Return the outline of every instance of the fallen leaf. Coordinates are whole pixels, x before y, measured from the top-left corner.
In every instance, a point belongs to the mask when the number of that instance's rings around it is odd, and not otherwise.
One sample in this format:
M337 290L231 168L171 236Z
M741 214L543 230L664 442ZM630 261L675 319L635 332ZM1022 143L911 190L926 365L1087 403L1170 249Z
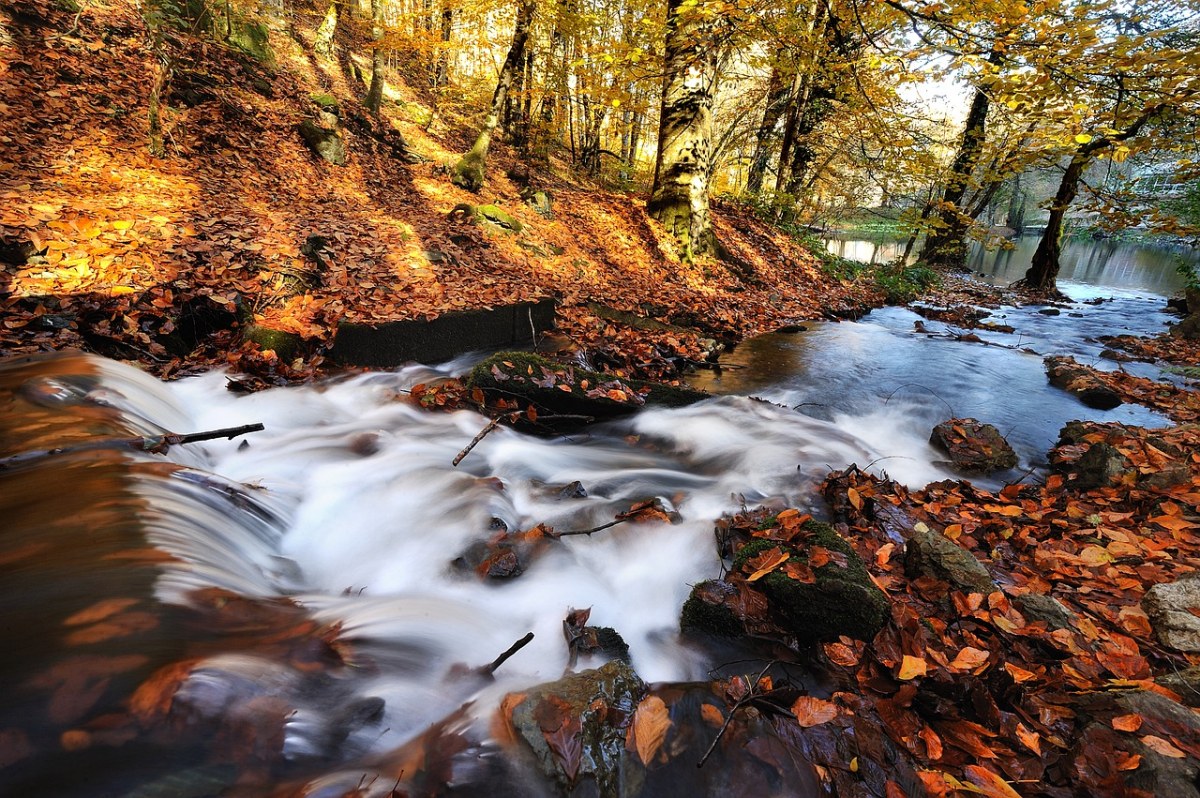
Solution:
M834 719L838 713L838 707L831 702L822 699L809 696L800 696L792 706L792 712L795 716L799 725L806 728L826 723Z
M1169 741L1161 737L1154 735L1145 735L1140 738L1140 741L1149 748L1159 754L1171 758L1186 758L1187 754L1178 748Z
M672 724L669 715L669 711L662 699L657 696L651 695L643 699L637 706L630 728L629 734L642 765L648 766L665 741L666 733Z
M1137 714L1129 714L1118 716L1113 718L1111 723L1115 730L1127 732L1135 732L1141 727L1143 720L1141 716Z
M919 676L925 675L927 671L927 663L925 659L904 654L900 669L897 674L897 678L903 681L910 680Z

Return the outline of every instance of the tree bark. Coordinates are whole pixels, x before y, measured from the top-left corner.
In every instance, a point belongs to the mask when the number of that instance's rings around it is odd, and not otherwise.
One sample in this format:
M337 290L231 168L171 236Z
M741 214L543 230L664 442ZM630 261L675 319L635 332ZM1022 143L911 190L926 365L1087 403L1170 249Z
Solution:
M384 85L383 68L383 51L381 45L383 34L381 19L381 0L371 0L372 28L372 54L370 82L364 104L368 111L378 119L380 112Z
M433 89L445 85L448 81L449 50L448 45L451 39L453 24L453 8L444 4L441 13L441 39L442 45L437 54L433 79Z
M983 87L977 87L968 113L959 148L947 180L936 225L928 234L919 259L932 266L961 270L965 267L967 251L966 237L971 221L960 207L975 169L979 162L987 134L986 122L991 98ZM997 65L1002 55L994 48L989 58L989 64Z
M1013 230L1018 237L1023 235L1026 197L1021 184L1021 176L1019 172L1012 180L1011 194L1006 215L1006 225Z
M487 117L472 148L464 154L453 168L451 178L453 183L471 191L477 191L483 186L486 170L486 161L491 138L503 113L508 95L517 72L523 68L525 51L536 6L536 0L522 0L519 8L511 45L500 74Z
M649 214L662 223L677 242L684 260L711 253L715 247L709 217L708 185L711 168L713 83L715 70L715 49L705 41L707 24L695 5L685 5L685 0L668 0L665 51L665 77L662 98L655 176L647 209Z
M751 159L747 177L746 192L755 195L761 193L763 182L772 152L776 129L788 106L791 93L791 81L785 79L776 65L772 70L767 96L767 103L756 136L755 148Z
M337 0L331 0L327 12L317 31L314 46L315 51L322 56L331 57L334 51L334 41L339 21L339 9Z

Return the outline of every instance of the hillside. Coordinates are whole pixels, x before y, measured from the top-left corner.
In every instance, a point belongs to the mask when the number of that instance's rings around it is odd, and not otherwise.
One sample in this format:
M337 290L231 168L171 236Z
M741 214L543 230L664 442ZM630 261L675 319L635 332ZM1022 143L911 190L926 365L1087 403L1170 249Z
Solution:
M500 142L493 150L487 184L478 196L450 185L445 168L468 145L481 108L439 108L439 125L428 126L428 100L390 74L381 119L374 123L361 104L366 49L354 19L341 24L333 58L316 58L310 45L322 15L315 8L266 23L270 48L255 55L201 33L171 30L165 34L161 70L138 6L126 0L104 0L75 7L71 0L28 0L0 9L0 304L4 313L0 354L77 347L139 362L165 376L223 363L283 380L311 376L339 322L431 318L450 311L553 296L559 303L559 329L574 349L600 349L632 370L668 355L702 358L698 337L740 338L794 321L847 311L871 298L826 276L809 252L740 209L717 204L715 226L727 257L683 265L644 210L644 197L587 184L554 158L523 164ZM322 161L307 147L297 128L336 102L347 157L344 167ZM252 323L300 334L308 340L304 359L284 364L244 339ZM631 330L592 315L589 301L688 327L696 332ZM153 157L148 146L151 92L163 75L163 156ZM521 223L518 233L454 210L491 203ZM522 199L539 190L553 198L550 219Z

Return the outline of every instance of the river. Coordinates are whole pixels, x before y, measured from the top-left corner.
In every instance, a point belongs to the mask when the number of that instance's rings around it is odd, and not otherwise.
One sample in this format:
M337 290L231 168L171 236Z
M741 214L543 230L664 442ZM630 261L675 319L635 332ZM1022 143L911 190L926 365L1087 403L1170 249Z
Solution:
M0 793L16 795L147 796L216 794L249 767L227 751L253 750L259 735L277 735L286 763L261 778L310 778L349 790L362 771L341 771L342 764L394 749L473 699L468 715L483 723L504 693L560 677L568 661L561 623L569 608L592 607L591 623L617 628L629 644L635 670L648 682L702 680L715 663L677 635L679 610L692 584L720 574L712 527L721 514L764 503L822 511L815 487L829 470L856 463L914 486L953 476L927 442L931 426L948 417L970 415L995 424L1015 443L1022 465L991 483L1037 474L1061 424L1079 417L1161 426L1166 420L1138 407L1093 411L1047 384L1039 355L1065 353L1100 366L1098 334L1158 332L1168 320L1162 297L1145 284L1161 277L1112 279L1112 286L1066 280L1061 287L1076 303L1052 317L1030 307L996 311L1017 333L983 333L990 345L953 341L906 309L883 309L857 322L814 323L804 332L749 340L725 358L722 372L697 374L695 383L721 396L682 410L653 410L576 435L547 439L498 428L455 467L452 460L487 423L477 413L425 413L406 400L412 385L463 372L473 360L334 379L324 384L235 395L220 372L164 384L110 360L74 355L0 365L0 397L9 408L4 454L103 435L205 430L261 422L266 430L240 439L174 447L167 456L110 450L69 452L0 473L8 531L0 552L0 600L10 645L0 672L7 690L0 706ZM563 539L514 580L483 582L452 565L462 552L501 529L523 530L545 522L561 531L596 527L645 499L658 499L675 521L619 525L594 535ZM503 665L492 685L452 678L456 665L482 666L530 630L534 641ZM309 618L338 635L338 666L314 674L312 661ZM172 721L204 732L161 737L148 731L167 705ZM179 681L173 702L156 703L151 689L169 676ZM258 597L255 611L229 619L238 596ZM454 794L491 794L481 785Z

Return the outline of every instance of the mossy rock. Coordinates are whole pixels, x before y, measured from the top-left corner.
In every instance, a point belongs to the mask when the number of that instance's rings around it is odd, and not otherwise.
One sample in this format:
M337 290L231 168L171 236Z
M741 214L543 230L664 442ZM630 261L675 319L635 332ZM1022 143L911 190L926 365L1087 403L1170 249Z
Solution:
M743 620L731 607L731 601L737 594L737 588L727 582L720 580L707 580L694 586L682 609L680 622L681 630L686 634L700 633L725 638L738 638L747 633Z
M842 635L869 641L881 628L888 614L889 601L871 580L862 561L847 542L828 524L811 521L802 527L810 536L797 545L766 539L755 539L743 546L734 557L733 571L737 574L750 559L777 546L800 564L808 565L810 548L817 546L845 556L844 567L833 560L812 569L816 580L810 584L797 580L777 569L759 579L755 586L769 598L772 612L789 625L790 631L803 640L829 639Z
M458 214L462 214L476 222L489 225L507 232L520 233L524 226L522 222L495 204L473 205L466 203L460 203L454 207L450 213L452 217Z
M347 159L345 143L339 131L324 128L312 120L305 120L299 126L299 132L306 143L314 153L324 160L334 165L345 166Z
M244 336L245 340L255 343L264 351L273 350L282 361L291 361L302 353L303 341L301 337L293 333L277 330L256 324L251 324L245 328Z
M264 64L271 65L275 63L275 58L269 40L269 29L265 23L248 20L237 15L233 15L228 33L228 42L235 47L256 59Z
M333 96L329 94L319 93L311 93L310 100L320 109L336 115L340 115L340 108L338 100Z
M595 419L613 418L635 412L644 404L653 406L682 407L710 398L708 394L688 388L618 377L552 361L533 353L509 351L496 354L474 368L468 378L468 386L510 397L514 394L538 406L557 413L589 416ZM641 402L631 396L635 391Z

